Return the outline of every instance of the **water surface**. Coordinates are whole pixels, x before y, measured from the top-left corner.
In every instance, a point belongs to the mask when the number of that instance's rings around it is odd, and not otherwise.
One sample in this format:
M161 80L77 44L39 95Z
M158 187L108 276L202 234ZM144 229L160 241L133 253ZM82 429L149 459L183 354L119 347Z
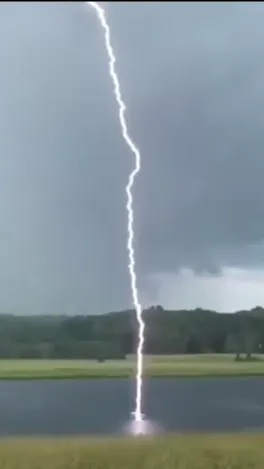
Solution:
M109 434L118 433L128 419L133 405L133 385L129 379L87 379L89 380L0 381L0 435L50 435L85 434ZM264 377L253 377L249 378L151 378L145 383L144 408L147 417L154 421L159 422L166 431L184 432L189 431L228 431L261 430L264 425Z

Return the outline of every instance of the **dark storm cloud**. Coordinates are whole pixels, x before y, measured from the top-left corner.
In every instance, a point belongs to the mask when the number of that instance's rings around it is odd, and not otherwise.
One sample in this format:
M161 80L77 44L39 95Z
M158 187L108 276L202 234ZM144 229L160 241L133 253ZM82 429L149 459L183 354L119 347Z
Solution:
M213 269L235 261L240 264L250 260L246 254L249 245L262 242L264 233L262 176L264 168L263 150L264 146L263 119L264 94L263 90L264 66L263 56L264 48L263 16L264 8L262 4L176 3L145 5L135 21L128 24L128 5L119 8L123 16L123 28L116 19L115 30L117 36L122 38L122 73L125 83L129 83L129 74L133 76L129 86L132 125L143 150L143 169L139 189L141 200L139 209L141 213L140 244L142 267L151 270L174 270L185 265L199 270L203 268ZM259 250L258 260L264 261L263 250ZM141 75L136 70L136 62L141 64ZM139 6L131 6L130 10L139 11ZM125 55L130 57L128 68ZM133 26L139 32L132 34ZM132 35L134 40L130 47Z
M0 310L29 311L96 312L128 306L130 299L126 260L126 222L124 186L133 160L120 137L116 109L109 79L102 35L95 14L82 3L2 3L0 7L0 204L1 214L0 273ZM261 243L264 232L262 176L264 168L263 150L264 56L263 4L178 3L125 3L107 4L108 16L112 26L122 86L129 110L128 117L132 132L142 151L142 173L136 184L136 229L137 257L142 282L149 273L176 270L186 265L198 271L215 271L224 265L263 263L264 249L250 246Z

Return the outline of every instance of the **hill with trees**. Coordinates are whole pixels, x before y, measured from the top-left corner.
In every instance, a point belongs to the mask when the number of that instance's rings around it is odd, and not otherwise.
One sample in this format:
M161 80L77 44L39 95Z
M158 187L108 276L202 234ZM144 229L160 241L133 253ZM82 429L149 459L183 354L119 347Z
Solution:
M135 311L130 310L99 315L60 316L53 315L23 316L4 314L0 315L0 358L68 358L119 359L135 352L137 327ZM236 313L220 313L202 309L173 311L163 309L160 305L148 309L143 312L146 328L145 353L150 354L221 353L235 353L238 359L242 353L249 358L251 354L264 352L264 308L257 307L249 311L240 311Z

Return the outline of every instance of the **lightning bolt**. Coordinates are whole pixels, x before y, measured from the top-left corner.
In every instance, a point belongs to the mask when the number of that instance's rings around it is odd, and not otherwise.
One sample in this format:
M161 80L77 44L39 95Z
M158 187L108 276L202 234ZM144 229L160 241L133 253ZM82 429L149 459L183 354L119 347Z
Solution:
M142 378L143 370L143 358L144 336L145 325L142 316L142 307L139 300L139 296L137 286L137 277L135 267L135 256L133 244L134 236L134 232L133 225L134 221L133 202L133 187L136 175L139 173L141 166L141 157L140 152L130 136L125 116L126 107L122 97L118 75L116 69L116 59L111 40L111 32L104 9L96 2L85 2L95 10L104 34L105 46L107 51L109 72L113 85L113 89L118 109L120 125L123 139L133 154L135 159L135 166L129 176L128 183L126 187L127 199L127 204L126 206L128 218L128 231L127 246L129 261L128 268L130 276L132 297L136 313L138 325L137 365L136 378L136 398L135 409L133 412L134 419L138 422L143 421L142 404L142 390L143 382Z

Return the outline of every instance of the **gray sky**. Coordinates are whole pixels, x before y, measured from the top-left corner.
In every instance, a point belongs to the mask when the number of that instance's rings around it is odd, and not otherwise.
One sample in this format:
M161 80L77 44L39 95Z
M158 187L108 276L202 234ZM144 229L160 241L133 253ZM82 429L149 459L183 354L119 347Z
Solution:
M264 151L264 5L260 3L153 3L123 3L107 4L107 14L111 26L123 94L128 108L127 116L131 132L142 152L142 171L136 183L135 205L136 255L142 301L177 308L207 307L227 311L264 304L264 193L263 189ZM39 313L43 312L94 313L131 307L129 278L127 273L125 187L134 159L121 139L116 107L109 78L102 33L95 12L82 3L0 2L0 311Z

